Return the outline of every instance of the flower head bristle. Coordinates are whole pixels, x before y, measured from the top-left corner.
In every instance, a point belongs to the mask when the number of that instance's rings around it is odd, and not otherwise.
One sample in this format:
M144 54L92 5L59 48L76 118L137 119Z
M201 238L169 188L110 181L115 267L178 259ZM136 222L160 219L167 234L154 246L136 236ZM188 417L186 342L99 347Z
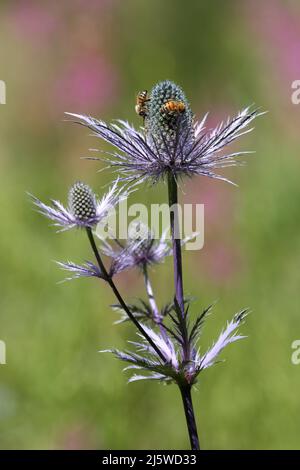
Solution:
M64 230L70 229L74 227L89 228L98 224L101 220L107 216L109 210L113 209L120 201L127 197L128 191L123 188L117 189L117 181L101 199L98 199L89 186L81 182L77 182L70 188L68 196L68 206L64 208L63 204L56 200L51 199L52 205L47 205L37 198L31 195L33 203L43 215L54 221L54 224Z
M96 199L94 194L90 187L84 183L80 182L76 182L71 188L69 192L69 206L71 211L76 218L82 220L89 220L96 216Z
M72 113L66 113L74 118L76 122L82 124L92 130L93 134L114 146L116 150L110 151L101 150L102 156L93 160L106 160L115 171L120 171L118 179L128 182L142 182L150 179L154 184L160 180L166 180L171 173L177 177L200 175L233 183L225 177L217 172L218 169L240 165L239 157L252 152L239 151L227 152L223 150L237 139L251 131L250 124L255 118L263 114L259 109L245 108L234 117L217 125L215 129L205 130L205 124L207 115L199 121L195 120L188 101L182 89L171 81L167 80L158 83L151 90L144 119L144 127L139 131L127 122L120 120L113 124L109 124L91 117Z

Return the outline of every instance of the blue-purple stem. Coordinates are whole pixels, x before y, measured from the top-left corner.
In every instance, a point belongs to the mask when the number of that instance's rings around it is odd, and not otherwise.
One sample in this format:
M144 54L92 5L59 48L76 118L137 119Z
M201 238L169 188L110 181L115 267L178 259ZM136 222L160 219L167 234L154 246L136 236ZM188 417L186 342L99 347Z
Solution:
M180 388L185 414L188 430L191 448L193 450L200 450L200 444L198 436L197 427L195 417L192 400L191 391L191 386L187 386L183 388Z
M170 221L173 255L174 277L175 298L180 310L180 324L183 342L182 347L182 352L183 360L187 362L190 360L190 349L186 319L185 315L184 302L183 282L182 261L180 225L178 210L178 193L177 182L173 174L171 172L168 177L168 193L169 199Z
M182 354L184 360L188 363L190 359L190 347L188 339L188 331L184 306L183 278L182 265L182 255L181 248L180 227L178 213L178 193L177 182L173 174L171 172L168 177L168 190L170 214L170 220L173 254L174 276L175 298L180 309L181 320L180 324L182 329L183 345ZM191 385L187 383L187 384L179 386L183 403L188 431L192 450L200 450L200 447L196 423L191 394Z
M166 360L163 354L160 350L152 340L139 322L134 316L126 304L118 290L114 282L111 277L108 273L103 263L99 252L95 242L93 234L91 228L86 228L88 238L96 259L100 270L103 274L106 281L110 286L120 304L122 308L136 327L162 360L164 363Z
M168 193L169 197L170 217L170 221L172 241L173 249L174 271L175 295L177 301L181 311L183 317L184 315L184 302L183 285L182 262L181 246L180 231L180 227L178 217L178 210L177 206L178 202L178 196L177 183L175 179L173 174L170 173L168 179Z

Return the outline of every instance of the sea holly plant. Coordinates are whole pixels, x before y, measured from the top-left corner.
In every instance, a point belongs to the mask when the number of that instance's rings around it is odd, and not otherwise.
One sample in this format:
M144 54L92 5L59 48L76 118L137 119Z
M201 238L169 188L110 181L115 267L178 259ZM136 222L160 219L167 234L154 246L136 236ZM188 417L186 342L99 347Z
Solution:
M248 313L244 308L234 316L208 351L202 352L199 343L201 331L205 320L212 310L211 304L193 319L190 314L191 300L184 295L183 280L182 249L186 241L181 239L179 227L178 184L181 178L199 175L230 182L216 171L221 168L240 164L239 158L248 152L226 152L227 146L243 135L251 131L250 124L261 113L256 109L246 108L235 117L209 131L205 130L206 115L201 121L197 121L182 89L171 81L163 81L154 86L148 97L147 91L139 92L136 110L143 118L143 127L137 130L127 122L120 121L110 124L88 116L66 113L75 121L90 129L93 135L113 146L111 150L98 149L100 156L90 158L104 161L116 176L112 186L100 200L86 183L76 182L69 191L67 207L53 199L49 205L32 196L32 201L41 213L50 219L62 230L77 227L85 231L91 248L92 258L81 265L68 261L57 263L60 267L68 272L68 279L87 277L98 278L112 289L116 299L113 309L121 313L119 323L128 320L135 325L137 336L136 342L129 341L128 349L124 351L112 348L107 349L127 365L126 370L132 373L129 382L149 379L164 383L172 383L179 386L192 450L200 449L197 427L191 393L200 373L217 362L220 354L227 345L243 338L237 331ZM136 191L147 181L153 185L160 181L167 186L171 240L164 233L158 237L141 221L130 227L125 242L114 236L109 239L99 238L97 227L120 202L129 195L132 189ZM160 263L169 256L173 257L174 289L167 304L162 306L157 303L151 282L151 266ZM115 275L129 269L137 269L143 278L145 287L145 298L133 304L125 300L116 284Z

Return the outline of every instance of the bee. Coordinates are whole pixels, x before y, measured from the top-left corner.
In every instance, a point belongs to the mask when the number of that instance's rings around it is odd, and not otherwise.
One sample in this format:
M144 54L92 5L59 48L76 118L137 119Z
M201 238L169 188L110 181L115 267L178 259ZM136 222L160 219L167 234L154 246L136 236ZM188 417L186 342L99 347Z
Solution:
M186 107L185 108L185 104L182 101L170 100L163 104L163 105L161 108L161 112L169 113L176 114L174 113L180 114L184 112Z
M135 110L137 114L145 119L145 118L147 114L147 107L146 103L150 101L149 97L148 99L148 94L147 90L142 90L144 91L140 91L137 95L136 100Z

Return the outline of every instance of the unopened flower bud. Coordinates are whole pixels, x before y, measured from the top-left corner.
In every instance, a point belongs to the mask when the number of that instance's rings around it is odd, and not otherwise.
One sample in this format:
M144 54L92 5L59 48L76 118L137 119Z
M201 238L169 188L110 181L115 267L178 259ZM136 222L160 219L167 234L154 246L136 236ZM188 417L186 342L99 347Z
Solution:
M89 220L94 218L96 214L96 202L94 194L89 186L81 182L76 182L71 188L69 192L69 205L70 209L75 217L83 221Z

